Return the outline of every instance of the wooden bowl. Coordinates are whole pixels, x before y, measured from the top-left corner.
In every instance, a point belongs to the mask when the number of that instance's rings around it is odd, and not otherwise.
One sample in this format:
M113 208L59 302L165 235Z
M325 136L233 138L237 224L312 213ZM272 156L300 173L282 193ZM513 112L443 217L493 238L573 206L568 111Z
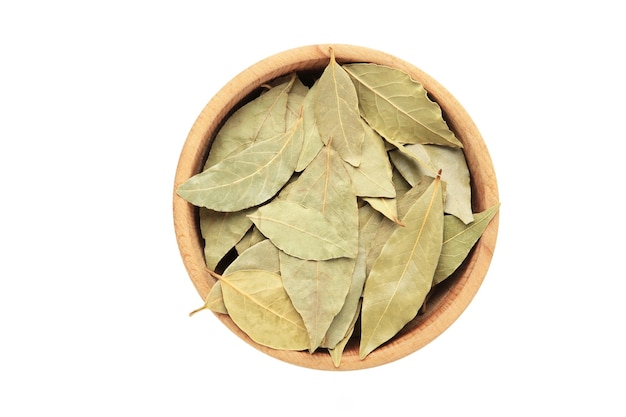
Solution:
M215 95L202 111L193 125L183 146L175 176L173 203L174 226L180 253L188 274L200 297L204 300L215 280L209 273L204 261L203 242L199 226L198 209L178 196L175 190L186 180L201 171L214 137L223 122L263 84L294 71L320 73L330 60L329 48L333 49L337 63L366 62L390 66L407 72L414 79L422 83L432 99L438 103L449 126L463 144L471 178L473 211L480 212L499 202L496 177L488 150L477 128L467 113L454 97L432 78L416 67L398 58L379 51L357 46L336 44L332 45L311 45L288 50L269 57L253 65L236 76ZM498 219L496 215L464 263L455 274L436 287L423 313L419 315L391 340L372 352L363 361L359 357L358 341L350 342L346 348L339 368L335 368L327 352L289 351L276 350L257 344L241 331L227 315L215 314L228 328L249 344L275 358L302 367L327 370L352 370L370 368L400 359L420 349L444 332L462 313L471 301L482 283L491 261L497 237Z

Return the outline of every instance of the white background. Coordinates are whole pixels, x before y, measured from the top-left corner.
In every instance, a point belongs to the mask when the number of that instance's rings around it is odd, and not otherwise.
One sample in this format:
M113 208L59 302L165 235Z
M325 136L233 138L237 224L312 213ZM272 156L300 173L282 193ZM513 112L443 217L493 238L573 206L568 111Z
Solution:
M612 1L451 2L447 1L318 2L72 2L3 2L0 9L0 243L0 416L172 415L181 416L253 414L294 415L573 415L623 416L625 412L624 279L623 154L626 83L624 12ZM236 74L263 58L290 48L317 43L348 43L385 51L416 65L438 80L462 103L480 129L494 161L502 201L498 242L489 273L469 308L443 335L421 350L397 362L364 371L327 372L295 367L260 353L237 338L210 313L187 317L201 302L184 269L175 241L171 209L174 173L189 128L210 98Z

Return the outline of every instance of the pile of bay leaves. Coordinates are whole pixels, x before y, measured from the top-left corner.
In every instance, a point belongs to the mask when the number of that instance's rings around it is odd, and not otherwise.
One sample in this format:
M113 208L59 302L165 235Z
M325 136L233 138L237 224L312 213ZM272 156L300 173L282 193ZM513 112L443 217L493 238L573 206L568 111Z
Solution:
M203 171L187 180L176 191L183 198L199 208L201 233L205 241L205 262L217 280L201 308L228 315L238 327L257 343L276 349L319 351L326 348L337 367L348 340L358 338L361 359L392 338L418 314L432 288L451 275L461 265L499 208L499 204L479 213L472 213L470 179L462 144L448 126L437 103L430 99L422 85L401 70L370 63L338 64L333 56L322 73L303 82L296 72L263 85L261 93L231 114L215 136Z

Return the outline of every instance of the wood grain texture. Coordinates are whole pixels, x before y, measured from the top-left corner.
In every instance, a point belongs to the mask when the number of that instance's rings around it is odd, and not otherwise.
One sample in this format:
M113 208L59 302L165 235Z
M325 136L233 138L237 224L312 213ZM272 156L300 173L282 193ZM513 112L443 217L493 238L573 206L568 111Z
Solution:
M212 141L222 122L264 83L295 71L321 72L330 60L330 47L339 63L366 62L394 67L410 74L412 78L422 83L433 100L439 104L449 125L463 145L471 176L473 210L478 213L499 202L497 180L487 147L475 124L462 106L446 89L430 76L411 64L381 51L353 45L325 44L304 46L273 55L251 66L236 76L209 101L191 128L180 155L174 181L173 210L175 233L181 256L190 279L203 301L215 281L205 266L202 238L199 227L198 210L175 193L178 186L201 170ZM494 252L498 230L498 215L497 213L465 262L453 275L437 287L427 302L425 310L390 341L377 349L363 360L359 358L358 341L351 341L345 349L340 368L335 368L327 352L314 353L273 350L255 343L225 315L215 314L228 328L249 344L261 351L280 360L303 367L324 370L354 370L375 367L400 359L418 350L436 338L460 316L474 297L486 275Z

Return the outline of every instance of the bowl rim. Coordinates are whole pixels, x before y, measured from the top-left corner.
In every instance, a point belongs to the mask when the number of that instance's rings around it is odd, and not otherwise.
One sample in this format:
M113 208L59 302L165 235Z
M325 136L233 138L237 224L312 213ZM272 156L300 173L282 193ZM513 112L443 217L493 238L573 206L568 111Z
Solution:
M388 53L362 46L342 44L315 44L288 49L263 59L242 71L221 88L202 110L190 129L181 151L174 179L173 212L176 239L185 268L198 294L203 301L215 281L205 264L202 239L199 229L198 209L177 195L176 189L190 177L201 171L211 143L219 127L238 105L263 84L294 71L322 70L329 62L331 48L338 63L363 62L389 66L405 71L415 80L421 82L431 98L440 105L447 123L463 144L472 183L472 202L474 211L481 211L499 202L497 181L492 161L485 143L477 127L460 103L436 80L415 66ZM306 368L325 370L353 370L371 368L398 360L422 348L443 333L466 309L482 284L492 259L499 225L499 213L497 213L458 272L426 316L409 325L398 335L372 352L364 360L358 357L358 346L345 348L340 367L336 368L327 352L289 351L276 350L257 344L241 331L227 315L214 313L231 331L253 347L279 360Z

